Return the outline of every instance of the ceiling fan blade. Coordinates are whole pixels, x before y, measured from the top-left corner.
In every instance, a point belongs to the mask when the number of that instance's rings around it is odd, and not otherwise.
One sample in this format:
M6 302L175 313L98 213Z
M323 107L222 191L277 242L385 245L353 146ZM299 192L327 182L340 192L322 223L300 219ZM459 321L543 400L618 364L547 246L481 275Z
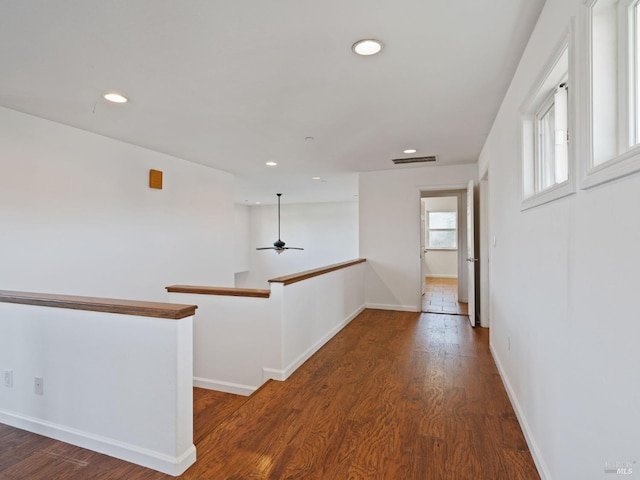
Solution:
M304 250L304 248L298 247L283 247L283 249L291 249L300 250Z
M274 249L274 250L277 248L273 247L259 247L255 249L257 250L261 250Z

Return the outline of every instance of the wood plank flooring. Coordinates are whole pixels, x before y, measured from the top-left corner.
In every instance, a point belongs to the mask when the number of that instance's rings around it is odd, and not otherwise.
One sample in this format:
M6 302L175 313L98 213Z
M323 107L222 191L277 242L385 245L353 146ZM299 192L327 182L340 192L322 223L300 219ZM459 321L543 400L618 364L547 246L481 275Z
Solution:
M468 315L468 303L458 302L458 286L456 278L445 278L427 277L425 280L425 292L422 298L422 312L429 313L439 313L459 315Z
M472 329L464 316L365 310L285 382L269 382L249 399L216 392L196 391L195 402L196 421L195 434L198 462L179 478L193 480L287 479L296 480L400 480L459 479L516 480L540 479L488 349L488 329ZM163 480L173 478L138 466L9 427L0 425L0 480L83 480L92 479Z

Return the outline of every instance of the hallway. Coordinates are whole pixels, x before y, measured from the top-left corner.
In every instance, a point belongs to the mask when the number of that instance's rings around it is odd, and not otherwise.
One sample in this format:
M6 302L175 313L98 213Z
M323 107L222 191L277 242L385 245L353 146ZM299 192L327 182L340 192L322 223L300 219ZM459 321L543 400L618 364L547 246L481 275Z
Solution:
M198 461L180 478L198 480L264 479L329 480L437 480L441 479L532 480L539 478L520 428L488 348L488 329L472 329L464 316L372 310L365 310L285 382L270 381L249 398L211 392L211 402L206 402L207 392L198 389L195 427ZM175 478L92 452L0 425L0 480L76 480L99 479L156 480Z

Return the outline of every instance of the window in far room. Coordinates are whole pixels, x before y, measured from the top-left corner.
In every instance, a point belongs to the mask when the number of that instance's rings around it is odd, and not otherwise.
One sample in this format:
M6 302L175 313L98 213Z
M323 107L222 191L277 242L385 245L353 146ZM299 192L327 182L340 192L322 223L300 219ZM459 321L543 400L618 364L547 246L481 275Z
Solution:
M453 250L457 249L457 212L448 212L428 211L425 219L427 224L425 230L427 238L425 244L427 248L432 250L439 249L449 249Z

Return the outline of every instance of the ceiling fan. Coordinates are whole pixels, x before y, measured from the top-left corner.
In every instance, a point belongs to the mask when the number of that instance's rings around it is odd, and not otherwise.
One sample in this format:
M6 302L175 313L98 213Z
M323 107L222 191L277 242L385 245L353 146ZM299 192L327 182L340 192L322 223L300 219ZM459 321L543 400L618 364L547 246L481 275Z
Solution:
M280 239L280 201L281 193L277 193L278 201L278 241L274 242L272 247L260 247L255 250L266 250L270 249L274 250L279 254L283 253L284 251L289 249L300 250L304 250L303 248L297 247L286 247L284 242Z

